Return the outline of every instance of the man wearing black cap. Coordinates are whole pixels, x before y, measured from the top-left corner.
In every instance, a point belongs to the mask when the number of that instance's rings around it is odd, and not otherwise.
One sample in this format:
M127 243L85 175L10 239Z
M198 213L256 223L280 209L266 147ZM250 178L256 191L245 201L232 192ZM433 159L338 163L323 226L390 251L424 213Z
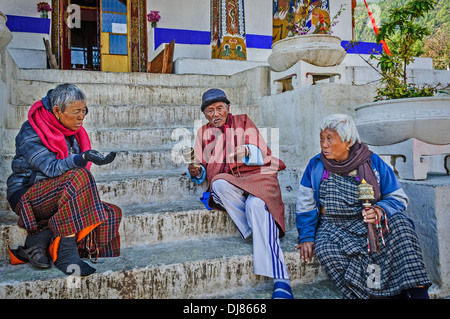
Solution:
M286 265L279 240L285 234L284 213L284 205L277 176L278 171L285 169L284 163L279 159L274 157L254 123L246 114L234 115L230 114L230 102L225 93L219 89L210 89L203 94L201 109L209 123L200 128L197 134L194 148L195 156L194 164L190 164L187 171L188 175L195 183L200 184L206 179L210 185L209 189L211 194L208 203L209 207L228 212L243 238L253 233L253 261L255 274L274 278L274 290L272 298L293 298Z

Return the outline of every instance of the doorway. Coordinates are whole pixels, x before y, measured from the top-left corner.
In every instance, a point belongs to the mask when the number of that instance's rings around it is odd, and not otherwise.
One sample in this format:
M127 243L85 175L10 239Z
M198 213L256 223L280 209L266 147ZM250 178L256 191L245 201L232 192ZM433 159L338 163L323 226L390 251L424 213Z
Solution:
M130 52L129 29L129 0L102 0L100 11L101 35L100 39L101 45L101 71L124 72L130 72Z
M125 0L61 0L60 11L62 31L60 45L60 64L62 69L83 70L90 70L120 72L130 72L130 43L129 6L131 1ZM69 17L71 24L67 23Z

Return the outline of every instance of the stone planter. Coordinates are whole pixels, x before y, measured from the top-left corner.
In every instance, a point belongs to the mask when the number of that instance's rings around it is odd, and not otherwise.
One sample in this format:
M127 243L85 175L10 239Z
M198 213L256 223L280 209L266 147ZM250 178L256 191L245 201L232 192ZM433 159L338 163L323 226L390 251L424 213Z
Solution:
M6 15L2 12L0 10L0 50L4 49L8 45L12 38L12 34L10 30L7 28L6 23L7 19Z
M313 65L323 67L327 67L339 65L346 56L346 52L341 45L341 40L339 37L325 34L313 34L311 35L305 35L286 38L275 42L272 46L272 52L268 59L268 62L270 66L274 71L279 72L286 70L291 67L300 60L302 60Z
M394 144L414 138L429 144L440 145L450 144L450 97L438 96L440 97L429 97L407 98L375 102L356 107L356 112L355 121L358 131L363 142L368 144L377 146Z

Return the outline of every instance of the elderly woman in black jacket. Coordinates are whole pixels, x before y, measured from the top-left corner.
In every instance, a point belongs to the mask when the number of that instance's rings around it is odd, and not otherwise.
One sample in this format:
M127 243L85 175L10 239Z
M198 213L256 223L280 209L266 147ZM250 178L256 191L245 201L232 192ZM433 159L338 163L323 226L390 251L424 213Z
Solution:
M9 251L12 264L28 262L37 267L46 268L51 267L51 259L63 273L85 276L91 274L96 270L84 261L80 257L116 256L120 254L120 238L118 230L121 219L120 207L100 201L95 181L89 170L91 164L102 165L112 162L116 155L112 152L105 157L100 153L91 149L90 140L83 126L83 121L88 111L84 93L73 84L62 84L48 92L46 96L32 105L28 114L28 119L22 126L16 138L16 153L12 163L13 172L7 180L7 197L10 205L19 218L19 226L27 230L28 234L24 245Z

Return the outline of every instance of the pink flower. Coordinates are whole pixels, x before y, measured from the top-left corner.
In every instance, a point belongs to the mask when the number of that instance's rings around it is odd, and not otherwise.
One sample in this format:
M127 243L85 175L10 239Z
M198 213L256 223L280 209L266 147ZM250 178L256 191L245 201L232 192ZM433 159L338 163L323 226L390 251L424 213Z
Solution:
M50 5L46 2L40 2L38 3L37 4L37 10L38 12L45 11L52 11L52 9Z
M152 27L156 27L157 26L157 22L159 22L160 18L159 11L150 11L150 12L147 16L148 21L152 23Z

